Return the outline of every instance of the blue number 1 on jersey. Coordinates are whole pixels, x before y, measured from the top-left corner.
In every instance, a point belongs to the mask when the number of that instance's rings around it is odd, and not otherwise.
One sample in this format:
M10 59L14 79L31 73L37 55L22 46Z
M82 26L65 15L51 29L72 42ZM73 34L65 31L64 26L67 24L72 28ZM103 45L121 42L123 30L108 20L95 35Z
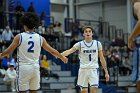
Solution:
M91 54L89 54L89 61L91 61Z
M28 52L33 53L34 53L34 49L33 51L34 46L34 42L33 41L29 41L28 44L29 45L30 45L28 49Z

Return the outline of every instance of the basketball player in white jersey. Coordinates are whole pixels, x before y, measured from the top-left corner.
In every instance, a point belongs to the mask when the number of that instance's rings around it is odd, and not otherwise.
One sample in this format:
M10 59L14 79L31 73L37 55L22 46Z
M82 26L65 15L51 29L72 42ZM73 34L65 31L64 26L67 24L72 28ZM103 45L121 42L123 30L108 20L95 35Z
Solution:
M133 30L128 39L128 48L132 50L134 50L135 47L133 42L138 35L140 35L140 0L132 0L132 3L133 7L132 5L133 9L133 15L135 19L136 21L137 19L137 22Z
M135 60L135 56L136 56L136 59L138 55L135 55L136 54L137 52L138 49L139 51L139 46L135 46L134 40L135 41L139 42L140 41L136 39L139 37L140 37L140 0L132 0L133 14L134 19L137 21L135 25L133 30L128 39L128 48L132 50L134 50L134 54L133 53L134 57L133 55L134 59L133 64L132 79L134 79L136 80L132 80L136 82L137 93L140 93L140 65L138 65L139 63L140 58L139 56L137 61Z
M67 50L62 53L61 54L65 56L67 56L72 53L76 51L77 50L79 50L80 67L79 71L77 84L81 89L81 93L87 93L88 91L88 84L90 84L91 89L91 93L97 93L97 89L99 84L99 78L98 67L99 69L98 60L98 55L99 55L101 63L105 72L106 81L109 81L109 76L108 71L106 66L106 62L104 58L102 50L102 46L100 42L92 39L92 37L94 33L94 31L92 27L88 26L87 26L83 28L83 34L85 38L85 40L79 42L74 45L71 49Z
M64 62L66 63L68 60L67 58L63 56L56 50L51 47L46 41L43 37L38 34L34 32L34 28L38 26L39 22L39 18L36 14L32 13L26 13L21 19L21 23L23 24L25 32L19 34L15 36L14 40L13 41L9 47L3 52L1 53L1 57L5 56L12 52L15 48L18 48L18 58L17 75L17 84L16 88L18 93L26 93L26 91L29 91L29 93L37 93L37 91L40 87L40 78L39 63L39 59L41 48L42 47L47 51L58 58L59 58Z

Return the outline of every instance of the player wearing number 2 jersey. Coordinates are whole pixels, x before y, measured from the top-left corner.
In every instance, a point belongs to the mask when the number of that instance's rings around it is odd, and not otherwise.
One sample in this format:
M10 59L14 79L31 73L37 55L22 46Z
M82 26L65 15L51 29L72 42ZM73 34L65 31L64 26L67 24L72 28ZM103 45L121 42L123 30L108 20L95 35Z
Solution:
M0 58L1 57L8 55L11 52L16 48L18 47L18 65L16 71L17 69L17 84L16 88L18 92L19 93L27 93L25 92L29 90L29 93L37 93L37 91L40 87L40 78L39 63L39 59L41 48L42 47L47 51L58 58L59 58L66 63L68 60L67 58L63 56L56 50L51 47L46 41L43 37L38 34L34 32L34 28L38 26L39 22L39 18L36 14L32 13L26 13L21 19L21 23L23 24L25 32L19 34L15 36L15 37L12 43L4 52L0 54Z
M103 55L102 50L102 46L100 42L92 39L92 37L94 33L94 31L92 27L88 26L87 26L83 28L83 34L85 38L85 40L79 42L74 45L71 49L67 50L62 53L61 54L65 56L67 56L72 53L76 51L76 50L80 50L79 51L80 67L78 76L78 80L77 85L80 86L81 90L81 93L87 93L87 88L89 83L91 87L91 93L97 93L97 88L99 84L98 67L99 67L98 62L98 55L99 55L101 63L105 72L106 81L110 80L109 79L109 76L106 65L106 62Z

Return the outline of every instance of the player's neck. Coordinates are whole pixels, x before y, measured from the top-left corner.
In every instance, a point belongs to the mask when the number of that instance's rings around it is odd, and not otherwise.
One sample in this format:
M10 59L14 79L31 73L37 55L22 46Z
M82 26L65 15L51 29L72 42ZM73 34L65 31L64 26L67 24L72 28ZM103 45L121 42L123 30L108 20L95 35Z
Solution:
M25 32L34 32L34 28L30 29L25 25L24 24L24 28Z
M89 43L93 40L91 39L85 39L86 42Z
M26 29L25 32L34 32L34 29Z

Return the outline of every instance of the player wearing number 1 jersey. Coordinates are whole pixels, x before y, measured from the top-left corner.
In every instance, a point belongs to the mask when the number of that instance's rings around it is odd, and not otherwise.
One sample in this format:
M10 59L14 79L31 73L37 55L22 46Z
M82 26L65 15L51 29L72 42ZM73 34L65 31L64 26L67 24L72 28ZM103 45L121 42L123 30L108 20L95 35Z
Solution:
M27 93L25 92L29 90L29 93L37 93L37 91L40 87L40 79L39 62L39 58L41 50L41 46L42 47L47 51L50 52L50 53L58 58L60 58L63 62L67 62L68 60L67 58L63 56L56 50L51 47L46 41L43 37L38 34L34 32L34 28L38 26L39 22L39 18L36 14L32 13L26 13L21 19L21 23L23 24L25 32L19 34L15 36L15 37L12 43L4 52L0 54L0 58L1 57L8 55L11 52L16 48L18 47L18 66L16 70L17 70L17 84L16 88L18 93Z
M85 38L85 40L79 42L74 45L71 49L67 50L62 53L61 54L65 56L67 56L72 53L76 51L76 50L80 50L79 51L80 67L78 76L78 80L77 85L80 86L81 90L81 93L87 93L88 84L90 84L91 89L91 93L97 93L97 88L99 84L98 67L99 69L98 60L98 54L102 65L105 72L106 81L110 80L109 79L109 76L106 65L106 62L103 55L102 50L102 46L100 42L96 40L93 40L92 37L94 33L94 31L92 27L88 26L87 26L83 28L83 34Z

